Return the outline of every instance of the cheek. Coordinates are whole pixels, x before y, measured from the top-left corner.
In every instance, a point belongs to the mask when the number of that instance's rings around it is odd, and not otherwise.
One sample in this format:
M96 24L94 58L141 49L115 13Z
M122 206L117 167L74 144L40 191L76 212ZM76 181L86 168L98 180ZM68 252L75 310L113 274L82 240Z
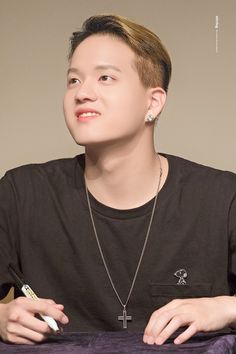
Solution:
M72 101L71 96L70 94L66 93L63 100L63 109L65 118L67 119L69 114L73 111Z
M128 113L132 111L135 104L137 104L137 98L135 98L136 94L132 92L134 91L129 87L122 86L117 90L110 92L106 95L106 98L108 98L109 106L109 110L113 110L113 113L119 114L127 116ZM106 99L104 99L104 102L106 102Z
M112 114L117 117L121 121L126 121L126 124L134 124L134 122L138 122L141 120L143 120L146 113L146 108L147 104L145 99L145 95L136 88L136 89L129 87L120 92L115 94L110 97L110 109Z

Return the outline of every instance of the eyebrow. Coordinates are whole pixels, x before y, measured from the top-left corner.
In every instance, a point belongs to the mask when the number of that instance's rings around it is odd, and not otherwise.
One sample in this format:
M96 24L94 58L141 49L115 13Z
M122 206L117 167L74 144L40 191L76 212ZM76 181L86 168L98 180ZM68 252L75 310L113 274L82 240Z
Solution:
M105 65L97 65L95 68L95 70L111 69L112 69L118 72L121 72L121 70L117 67L113 65L109 64Z
M113 65L109 64L105 65L97 65L95 68L96 71L101 70L113 69L114 70L118 72L121 72L121 70L117 67ZM80 71L76 68L71 67L71 68L68 69L67 74L72 73L79 73Z

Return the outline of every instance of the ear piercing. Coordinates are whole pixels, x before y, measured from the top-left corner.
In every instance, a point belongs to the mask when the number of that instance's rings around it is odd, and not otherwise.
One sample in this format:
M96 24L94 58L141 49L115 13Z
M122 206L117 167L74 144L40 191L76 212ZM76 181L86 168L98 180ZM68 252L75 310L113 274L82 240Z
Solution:
M157 118L153 116L152 113L148 112L146 115L145 120L147 122L152 122Z

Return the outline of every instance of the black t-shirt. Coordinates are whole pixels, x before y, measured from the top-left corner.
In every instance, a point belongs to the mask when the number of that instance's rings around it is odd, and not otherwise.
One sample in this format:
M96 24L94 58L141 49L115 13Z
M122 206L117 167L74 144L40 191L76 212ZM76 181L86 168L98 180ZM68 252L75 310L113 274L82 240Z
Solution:
M0 294L3 298L14 282L7 270L8 263L15 263L23 274L26 282L32 287L39 297L50 298L65 305L65 312L71 320L65 331L122 330L122 322L117 320L123 309L108 279L96 242L88 209L83 176L84 166L84 154L74 158L51 161L43 164L34 164L20 167L7 172L0 182ZM134 288L127 306L127 314L132 316L132 321L128 323L128 330L143 330L154 310L175 298L201 297L234 294L235 290L236 264L236 175L230 172L226 172L200 165L172 155L163 154L169 161L169 172L165 183L159 194L150 235ZM127 210L118 210L102 204L90 194L91 205L99 239L113 280L122 301L126 301L143 245L152 210L154 199L139 207Z

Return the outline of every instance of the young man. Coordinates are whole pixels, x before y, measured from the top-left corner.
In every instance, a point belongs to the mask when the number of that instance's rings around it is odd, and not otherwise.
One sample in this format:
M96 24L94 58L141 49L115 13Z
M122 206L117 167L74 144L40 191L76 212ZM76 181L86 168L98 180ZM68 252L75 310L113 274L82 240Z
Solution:
M18 343L32 343L44 340L50 330L47 324L34 316L39 313L50 316L63 325L67 331L119 330L123 328L144 332L144 342L150 344L162 344L180 328L184 327L174 340L176 344L183 343L199 331L213 331L236 325L236 299L233 295L236 270L236 175L210 168L171 155L155 153L153 137L154 125L164 106L171 72L171 63L167 52L157 36L145 28L124 18L111 15L101 15L90 18L85 22L82 30L73 34L69 59L68 84L64 102L65 119L70 132L76 143L85 146L85 154L72 158L25 166L9 171L3 178L0 185L0 292L2 298L15 283L8 270L9 263L13 263L40 297L40 301L26 299L16 289L16 299L7 304L0 304L0 334L3 340Z

